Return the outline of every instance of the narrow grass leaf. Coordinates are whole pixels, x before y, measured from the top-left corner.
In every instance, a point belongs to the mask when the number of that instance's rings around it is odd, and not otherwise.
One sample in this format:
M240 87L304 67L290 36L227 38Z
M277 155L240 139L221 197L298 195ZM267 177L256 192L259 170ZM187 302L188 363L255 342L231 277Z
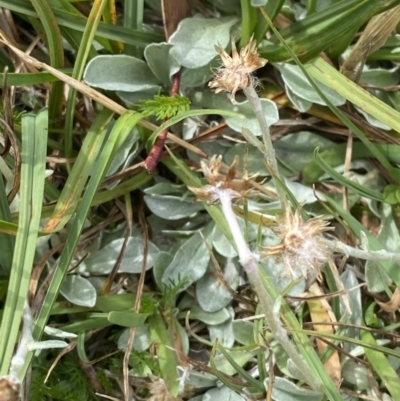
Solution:
M160 42L164 39L163 35L151 32L147 32L130 29L119 26L115 26L101 22L100 21L97 34L100 38L104 38L119 41L141 47L144 47L151 43ZM55 18L59 25L74 29L80 32L83 32L87 24L87 18L60 9L54 8L53 11ZM0 6L32 17L39 17L28 0L0 0Z
M47 0L30 0L37 13L42 24L46 34L50 59L50 65L55 68L60 68L64 67L64 51L62 42L62 38L59 27L55 19L52 8ZM63 103L63 82L56 81L51 84L51 89L49 103L49 117L50 121L60 116Z
M100 20L102 16L104 8L108 2L108 0L95 0L91 8L90 14L88 17L86 26L82 36L82 40L77 53L72 74L72 78L80 81L82 78L84 70ZM70 88L68 96L66 113L65 116L65 129L64 133L65 155L67 157L72 157L73 150L72 145L73 138L72 134L74 118L76 98L77 98L77 90L74 88Z
M39 340L49 317L54 303L56 299L63 279L69 267L75 252L82 231L84 227L85 221L95 194L106 172L116 144L119 136L123 130L132 130L142 116L136 113L128 112L117 121L110 133L102 138L101 152L96 160L89 183L77 210L75 218L70 230L65 246L61 254L57 268L48 289L36 322L33 334L34 340ZM23 378L34 354L29 353L26 359L23 371L20 376ZM106 324L110 324L109 323L106 317Z
M89 176L93 172L93 168L98 156L106 134L106 127L114 113L104 108L98 115L88 132L81 148L74 166L69 175L51 218L43 229L43 232L53 232L58 230L65 226L75 211L83 189Z
M48 110L43 110L36 115L32 114L27 114L22 117L22 155L19 221L8 291L8 295L6 301L0 329L0 359L1 363L0 370L0 376L8 373L8 369L19 333L19 328L25 301L26 301L28 288L35 252L40 220L44 189L48 126Z
M367 198L375 200L381 202L383 201L383 196L381 192L368 188L362 185L348 179L334 170L321 156L317 147L314 153L314 157L319 166L338 183Z
M365 354L374 371L380 378L385 385L394 400L400 399L400 383L398 375L388 361L384 354L375 350L365 347ZM361 331L361 338L364 342L372 345L376 344L375 340L371 333L366 331Z
M9 276L11 271L12 261L15 243L15 238L9 234L5 233L2 229L2 222L11 222L11 215L9 206L7 198L7 195L2 175L0 175L0 240L0 267L7 276Z

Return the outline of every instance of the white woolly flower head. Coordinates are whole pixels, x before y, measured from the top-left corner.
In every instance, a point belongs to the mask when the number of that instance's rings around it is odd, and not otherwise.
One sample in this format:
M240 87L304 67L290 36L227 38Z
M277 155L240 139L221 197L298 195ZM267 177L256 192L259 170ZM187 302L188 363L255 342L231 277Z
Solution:
M323 265L332 257L323 240L322 233L333 229L327 226L329 223L320 216L304 221L301 215L301 206L293 213L289 207L282 217L278 218L278 225L275 230L280 242L278 245L268 247L265 252L266 256L274 256L284 264L283 276L291 278L296 278L297 276L295 272L299 270L305 278L312 276L320 276L320 272Z

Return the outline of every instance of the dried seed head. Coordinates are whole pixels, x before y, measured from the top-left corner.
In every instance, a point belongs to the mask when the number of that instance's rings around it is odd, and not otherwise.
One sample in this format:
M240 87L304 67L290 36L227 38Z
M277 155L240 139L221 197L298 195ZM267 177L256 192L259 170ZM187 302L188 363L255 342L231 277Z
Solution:
M321 234L332 229L326 225L330 224L320 216L310 219L305 223L301 216L301 206L294 213L288 208L283 216L278 219L278 227L276 230L280 243L274 246L268 247L265 253L268 256L275 256L284 263L284 270L283 275L292 278L297 278L295 270L300 270L306 279L309 275L320 276L321 267L330 259L331 254L325 245Z
M180 398L174 397L171 395L167 386L163 379L160 378L155 376L150 376L151 382L146 385L146 386L149 390L151 394L151 397L147 399L149 400L147 401L182 401L182 399Z
M8 375L0 378L0 400L3 401L16 401L20 399L20 384L19 380L15 377Z
M242 200L249 193L250 187L249 178L237 179L235 178L236 174L236 169L239 159L236 155L226 174L220 172L222 156L213 156L207 165L204 161L201 162L201 166L204 176L210 185L199 188L193 187L187 187L197 195L196 201L207 201L208 204L218 204L221 191L226 191L234 202Z
M252 35L248 44L238 52L237 51L234 38L231 39L232 47L232 57L222 48L218 46L215 47L224 64L217 71L213 80L209 82L209 86L216 89L216 93L226 91L231 93L231 101L235 104L235 95L238 90L243 89L256 84L256 80L253 76L252 73L266 64L268 61L260 57L257 51L257 45Z

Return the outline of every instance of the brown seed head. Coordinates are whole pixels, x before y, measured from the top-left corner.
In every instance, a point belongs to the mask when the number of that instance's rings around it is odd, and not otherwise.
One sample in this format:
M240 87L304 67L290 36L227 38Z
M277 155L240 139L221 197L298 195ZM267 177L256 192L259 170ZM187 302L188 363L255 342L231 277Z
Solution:
M9 376L7 375L0 378L0 401L16 401L20 399L20 382L15 377Z
M196 201L207 201L208 204L219 204L219 193L223 190L229 192L230 196L233 201L240 201L246 196L250 189L249 178L239 179L235 178L236 174L236 168L239 160L238 156L235 157L233 162L226 173L226 174L221 173L221 166L222 156L213 156L207 165L204 161L201 162L201 166L204 176L209 184L211 184L200 188L192 187L187 187L197 195Z
M235 95L237 90L244 89L256 83L252 73L266 64L268 61L260 57L257 51L257 45L252 35L248 44L238 52L237 51L234 38L231 39L232 47L232 56L230 56L222 47L216 46L217 51L221 57L224 65L220 67L216 73L214 79L209 84L210 87L216 89L216 93L226 91L231 93L231 101L235 104Z
M147 386L151 394L151 397L147 399L149 400L147 401L182 401L182 399L177 397L173 397L170 392L163 379L153 376L151 376L151 381Z

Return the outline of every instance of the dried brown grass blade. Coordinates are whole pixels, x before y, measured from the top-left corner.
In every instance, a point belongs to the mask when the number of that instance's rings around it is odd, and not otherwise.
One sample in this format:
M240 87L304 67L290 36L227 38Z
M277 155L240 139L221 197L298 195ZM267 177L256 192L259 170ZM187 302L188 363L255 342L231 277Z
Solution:
M363 62L371 53L380 48L391 34L400 20L400 5L371 18L350 55L340 68L341 73L350 78L352 78L358 65Z

